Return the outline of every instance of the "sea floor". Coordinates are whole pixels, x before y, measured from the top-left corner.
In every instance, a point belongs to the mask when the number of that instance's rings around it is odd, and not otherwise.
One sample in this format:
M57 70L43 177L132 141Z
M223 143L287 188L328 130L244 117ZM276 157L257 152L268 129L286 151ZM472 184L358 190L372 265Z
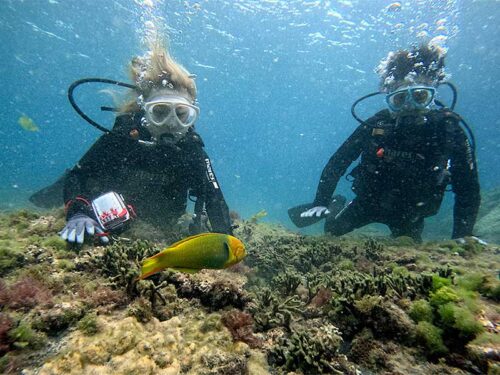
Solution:
M56 234L65 225L62 210L43 213L22 211L0 214L0 372L18 374L333 374L500 374L500 279L500 247L494 244L480 245L469 239L462 246L453 241L415 243L409 238L370 237L359 235L338 238L299 235L279 226L259 222L262 214L240 222L235 234L246 244L248 255L243 262L227 270L205 270L193 275L168 271L147 280L136 282L140 261L185 235L182 225L167 233L136 224L111 245L104 247L87 244L80 248L70 248Z

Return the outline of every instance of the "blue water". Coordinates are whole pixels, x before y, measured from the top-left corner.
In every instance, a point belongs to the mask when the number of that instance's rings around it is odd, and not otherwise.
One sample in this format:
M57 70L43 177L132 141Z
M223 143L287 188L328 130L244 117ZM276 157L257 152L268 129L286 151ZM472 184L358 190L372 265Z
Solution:
M350 105L360 96L377 90L378 78L374 70L389 51L409 46L420 41L418 33L425 30L429 37L448 36L447 72L459 89L459 100L456 110L467 119L475 131L482 189L490 189L500 185L500 110L498 105L500 32L500 1L403 0L400 12L386 11L391 1L380 0L296 1L150 1L151 7L138 0L101 1L97 0L1 0L0 4L1 76L0 179L1 208L22 204L28 194L52 182L66 169L74 165L100 134L72 111L65 93L72 81L84 77L100 77L127 80L126 67L132 56L144 53L144 23L149 20L166 26L172 54L191 72L196 74L201 112L197 127L204 140L230 208L247 217L263 209L268 211L268 220L290 225L286 213L287 207L313 200L321 170L331 155L358 125L350 115ZM112 115L99 113L99 105L113 105L108 95L99 92L103 87L85 87L78 92L79 103L94 117L111 127ZM40 132L27 132L17 122L22 113L31 117L40 128ZM366 117L384 105L380 99L363 103L360 113ZM349 184L343 181L338 191L349 193ZM450 94L443 88L442 97L449 101ZM446 27L437 31L437 22Z

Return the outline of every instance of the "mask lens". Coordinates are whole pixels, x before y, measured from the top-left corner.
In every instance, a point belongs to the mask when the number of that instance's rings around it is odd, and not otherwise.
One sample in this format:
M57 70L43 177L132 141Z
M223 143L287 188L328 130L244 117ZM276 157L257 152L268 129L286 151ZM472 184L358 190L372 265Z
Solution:
M158 103L158 104L153 105L150 111L151 117L153 121L157 123L161 123L169 116L170 112L170 106L167 104L162 103Z
M432 93L427 89L416 89L412 90L412 97L415 103L422 106L427 106L430 102L432 97Z
M390 104L395 108L402 108L405 103L407 98L407 94L405 90L404 92L398 92L394 94L389 97Z
M188 126L192 125L195 121L197 117L197 113L195 109L187 105L179 104L177 104L175 108L175 113L180 123L184 126Z

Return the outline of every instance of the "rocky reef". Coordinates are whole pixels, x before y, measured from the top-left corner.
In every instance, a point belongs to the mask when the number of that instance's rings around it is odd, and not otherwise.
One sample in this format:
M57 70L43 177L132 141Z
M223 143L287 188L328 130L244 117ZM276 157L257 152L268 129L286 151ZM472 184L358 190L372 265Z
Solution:
M248 255L245 261L227 270L207 270L192 274L165 271L148 279L137 282L140 262L183 235L182 230L162 238L141 238L132 230L105 247L86 244L79 248L68 247L56 234L64 224L62 211L39 213L20 211L0 215L0 371L5 373L42 374L359 374L500 374L500 313L499 246L480 245L469 238L463 245L450 241L415 243L409 238L372 238L348 236L339 238L302 236L275 225L260 223L262 212L247 220L240 220L236 235L246 244Z

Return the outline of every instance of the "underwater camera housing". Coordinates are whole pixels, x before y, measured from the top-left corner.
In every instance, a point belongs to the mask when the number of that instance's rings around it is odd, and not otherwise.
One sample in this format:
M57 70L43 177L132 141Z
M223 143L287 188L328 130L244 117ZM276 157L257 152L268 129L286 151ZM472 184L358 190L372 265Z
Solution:
M107 192L94 199L92 202L92 208L99 223L105 230L112 231L116 231L124 227L131 218L135 216L132 207L126 205L122 195L115 192Z
M446 85L451 89L453 94L453 98L450 106L448 107L440 101L436 99L433 100L435 104L442 109L447 108L453 111L456 105L458 96L458 91L454 84L450 82L442 82L437 86ZM376 92L370 93L361 97L354 102L351 107L351 113L355 120L362 124L366 121L362 119L356 114L356 106L361 102L371 97L379 95L386 94L378 91ZM475 138L473 133L471 129L464 119L460 116L456 114L460 118L460 123L465 129L467 133L473 152L475 153Z

